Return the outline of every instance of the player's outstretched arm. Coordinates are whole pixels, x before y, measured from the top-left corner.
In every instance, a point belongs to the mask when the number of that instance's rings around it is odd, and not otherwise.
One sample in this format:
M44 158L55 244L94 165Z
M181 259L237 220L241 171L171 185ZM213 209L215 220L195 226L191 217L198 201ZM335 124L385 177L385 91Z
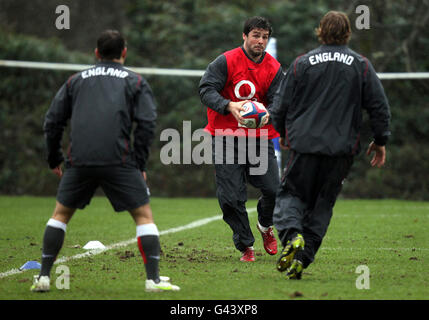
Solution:
M45 116L43 128L47 150L47 159L49 167L52 170L58 168L64 159L62 151L61 143L64 130L67 125L67 121L71 116L71 103L70 96L68 92L68 82L66 82L60 89L53 100L50 107Z

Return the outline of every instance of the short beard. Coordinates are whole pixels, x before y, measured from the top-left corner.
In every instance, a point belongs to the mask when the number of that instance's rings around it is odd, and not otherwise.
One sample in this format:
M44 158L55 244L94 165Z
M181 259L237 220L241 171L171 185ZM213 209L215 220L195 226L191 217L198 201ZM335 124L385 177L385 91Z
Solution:
M249 56L253 58L254 59L262 57L262 56L264 52L263 50L261 53L258 53L249 48L249 53L248 51Z

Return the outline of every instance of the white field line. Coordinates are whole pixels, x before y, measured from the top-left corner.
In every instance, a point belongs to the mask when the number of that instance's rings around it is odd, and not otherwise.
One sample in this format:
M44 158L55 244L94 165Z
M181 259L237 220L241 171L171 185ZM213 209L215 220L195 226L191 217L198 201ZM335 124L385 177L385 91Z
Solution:
M103 249L96 249L92 250L82 253L67 257L63 257L56 260L54 264L64 263L71 260L75 260L91 256L97 255L101 253L109 250L127 246L137 242L136 238L131 239L112 244L107 246ZM213 221L221 220L223 215L217 215L211 217L198 220L182 226L172 228L159 232L160 236L162 235L179 232L185 230L196 228L207 224ZM17 274L22 273L28 269L22 270L16 268L5 272L0 273L0 279L6 277ZM251 208L247 210L248 213L252 213L256 211L256 208Z

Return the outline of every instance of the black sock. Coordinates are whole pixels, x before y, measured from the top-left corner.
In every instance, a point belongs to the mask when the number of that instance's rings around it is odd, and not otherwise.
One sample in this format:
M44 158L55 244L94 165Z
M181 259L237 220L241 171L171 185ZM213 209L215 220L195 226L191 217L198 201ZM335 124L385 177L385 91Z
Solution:
M157 284L159 281L159 267L160 251L160 247L159 236L155 235L144 235L137 238L138 242L138 246L143 259L146 271L147 279L154 280Z
M50 276L51 269L56 258L59 252L62 247L65 235L65 231L63 229L47 225L45 231L43 241L42 257L41 262L42 262L41 266L41 270L39 276Z

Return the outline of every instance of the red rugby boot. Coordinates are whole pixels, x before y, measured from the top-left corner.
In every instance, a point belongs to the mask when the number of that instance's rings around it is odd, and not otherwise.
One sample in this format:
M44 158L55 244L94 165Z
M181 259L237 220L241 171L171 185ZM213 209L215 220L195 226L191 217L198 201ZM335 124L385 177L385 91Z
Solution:
M242 258L241 256L240 261L250 262L254 262L255 260L254 251L253 247L247 247L246 250L242 252Z
M272 227L268 227L266 231L263 231L260 226L258 222L257 224L257 228L260 232L262 236L264 245L264 248L267 253L271 255L275 255L277 252L277 242L274 235Z

